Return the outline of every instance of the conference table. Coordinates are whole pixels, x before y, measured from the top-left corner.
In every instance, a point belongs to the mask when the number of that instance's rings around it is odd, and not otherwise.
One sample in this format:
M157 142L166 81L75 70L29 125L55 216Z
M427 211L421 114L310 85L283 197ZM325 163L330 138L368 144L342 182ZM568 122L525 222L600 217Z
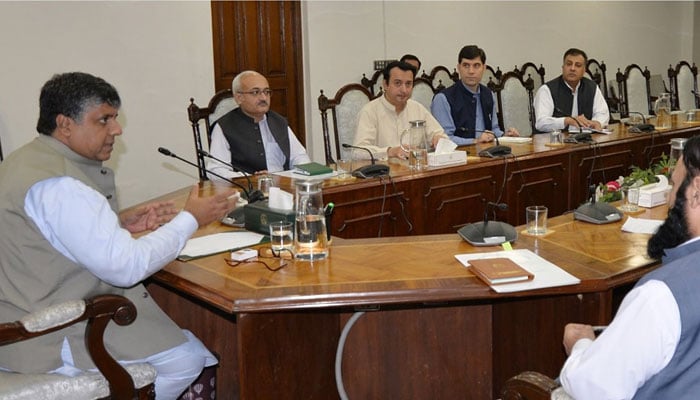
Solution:
M294 260L278 271L270 271L258 263L242 264L232 269L225 261L226 253L185 261L175 260L146 282L151 295L179 325L194 332L221 359L217 372L218 399L340 399L336 371L336 354L344 326L351 320L354 324L345 337L340 369L342 386L350 399L404 399L431 398L494 399L506 379L528 369L555 376L566 357L561 343L564 325L570 321L602 325L609 323L622 298L641 276L657 267L659 262L646 257L647 234L621 232L622 221L599 226L575 220L568 210L578 194L554 201L558 194L550 191L538 197L547 205L566 201L548 222L548 234L530 237L517 225L518 237L512 249L528 249L580 279L580 284L504 294L496 293L458 262L454 255L502 250L500 246L474 247L446 228L455 223L439 221L434 215L412 216L415 229L405 234L400 228L383 237L345 238L335 234L360 235L362 229L345 230L353 214L362 215L367 196L383 190L384 183L367 180L351 182L329 182L324 189L324 198L336 202L337 213L332 224L333 238L328 259L313 262ZM520 174L539 165L552 172L552 160L560 160L562 169L556 180L575 193L571 168L596 170L584 161L595 156L597 165L612 166L613 154L623 159L617 163L629 161L629 157L653 157L669 147L667 137L691 136L693 129L683 127L652 137L619 132L599 139L600 145L576 145L549 149L537 136L532 144L512 147L520 161L513 161ZM445 179L479 175L479 167L503 169L503 160L471 160L465 165L416 173L392 164L392 185L401 186L405 200ZM633 217L664 219L667 207L661 206L636 212ZM198 236L232 229L216 222L197 231ZM184 204L188 188L160 197ZM507 184L508 200L527 195L509 193L524 185L522 181ZM200 183L202 195L225 189L205 181ZM421 206L403 204L413 212L430 213L429 199ZM484 218L481 206L470 222ZM497 180L515 176L501 173L488 179ZM275 182L287 188L291 182Z

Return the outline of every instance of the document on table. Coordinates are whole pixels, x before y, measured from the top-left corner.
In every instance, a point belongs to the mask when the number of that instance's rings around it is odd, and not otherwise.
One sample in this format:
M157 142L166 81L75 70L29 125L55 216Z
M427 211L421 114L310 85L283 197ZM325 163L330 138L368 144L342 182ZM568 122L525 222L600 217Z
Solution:
M645 219L629 217L628 218L621 228L623 232L637 233L654 234L663 223L663 220Z
M514 137L508 136L503 136L498 138L499 143L531 143L532 141L532 137L523 137L517 136L519 137L512 136Z
M200 237L189 239L177 259L185 261L205 256L256 245L263 242L267 237L261 234L248 231L234 231L230 232L217 233Z
M512 250L482 253L459 254L454 257L466 267L469 267L469 260L474 259L496 258L503 257L510 259L526 270L534 275L533 279L529 281L506 284L501 284L490 286L493 290L499 293L507 293L553 287L572 285L580 283L579 279L531 251L526 249L520 249L516 250Z

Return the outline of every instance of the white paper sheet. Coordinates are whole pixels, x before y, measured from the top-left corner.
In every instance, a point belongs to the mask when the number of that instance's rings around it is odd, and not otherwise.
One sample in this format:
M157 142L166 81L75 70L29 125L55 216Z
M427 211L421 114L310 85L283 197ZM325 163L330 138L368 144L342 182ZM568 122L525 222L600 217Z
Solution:
M638 218L629 217L622 226L621 230L625 232L635 233L654 234L663 223L663 220L644 219Z
M232 249L236 249L255 245L261 242L264 236L257 233L246 231L234 231L208 235L191 239L187 241L185 246L181 252L178 258L188 259L224 252Z
M498 293L506 293L552 287L572 285L580 283L579 279L531 251L526 249L520 249L516 250L512 250L482 253L476 253L455 255L455 258L466 267L469 267L469 259L478 259L497 258L501 257L510 259L534 275L533 279L529 281L495 285L491 285L491 288Z

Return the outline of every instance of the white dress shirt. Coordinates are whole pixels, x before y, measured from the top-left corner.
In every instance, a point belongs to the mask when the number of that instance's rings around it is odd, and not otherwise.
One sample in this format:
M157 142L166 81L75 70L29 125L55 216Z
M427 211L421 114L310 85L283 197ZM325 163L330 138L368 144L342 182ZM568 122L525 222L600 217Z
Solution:
M269 172L278 172L284 170L285 160L285 155L274 138L267 122L267 116L264 116L259 125L265 151L267 170ZM230 146L223 133L220 124L216 124L211 133L210 152L211 155L227 163L231 163L231 153ZM289 164L291 169L296 165L311 162L306 150L297 138L291 128L288 127L288 134L290 146L290 157ZM206 165L207 169L227 178L234 178L244 176L239 172L234 172L231 167L212 159L206 159ZM210 174L209 178L215 181L226 182L220 178Z
M25 211L37 226L43 235L55 249L72 261L89 270L100 279L114 286L123 287L133 286L157 271L176 258L188 239L199 228L196 219L186 211L179 213L173 220L154 231L138 238L134 239L129 231L121 227L117 214L112 210L104 196L76 179L64 176L52 178L36 183L29 189L25 198Z
M575 399L631 399L639 388L650 378L668 365L680 340L681 325L679 309L674 297L667 285L661 281L650 280L644 284L631 290L625 297L613 321L600 335L596 340L582 339L576 342L561 372L560 379L564 390Z
M566 128L565 117L553 117L554 113L554 102L549 88L546 84L541 86L536 93L533 103L536 119L536 129L541 132L551 132L555 130L562 130ZM607 126L610 118L609 110L605 99L599 87L596 84L596 90L593 102L593 114L591 119L600 123L603 128ZM570 116L576 116L580 115L578 108L578 89L582 86L578 84L576 90L573 90L574 96L572 110L560 110L565 113L571 112ZM565 82L567 87L572 88Z

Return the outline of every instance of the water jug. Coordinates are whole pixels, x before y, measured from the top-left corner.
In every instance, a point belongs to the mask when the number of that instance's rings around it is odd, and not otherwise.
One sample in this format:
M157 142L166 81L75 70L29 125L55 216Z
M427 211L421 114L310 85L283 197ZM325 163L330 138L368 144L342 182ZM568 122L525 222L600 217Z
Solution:
M430 147L429 141L427 137L426 126L424 120L417 120L415 121L409 121L410 127L401 133L400 141L401 147L409 156L409 168L416 170L421 170L427 168L427 154Z
M328 243L326 223L322 193L322 181L306 180L301 180L296 182L295 205L295 212L296 214L295 225L294 248L295 258L303 260L319 260L328 257Z
M655 102L654 106L654 110L656 115L656 129L670 129L672 125L671 122L671 102L669 93L661 93L658 98Z

